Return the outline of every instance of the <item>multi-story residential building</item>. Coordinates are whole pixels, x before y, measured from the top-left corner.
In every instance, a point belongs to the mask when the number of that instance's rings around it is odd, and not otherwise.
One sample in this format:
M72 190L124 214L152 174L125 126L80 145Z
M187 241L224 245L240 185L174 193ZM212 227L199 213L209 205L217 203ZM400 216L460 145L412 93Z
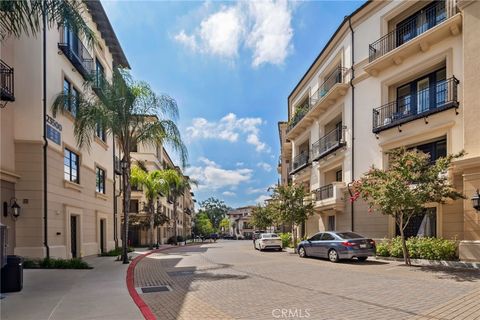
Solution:
M145 193L141 186L133 186L131 194L130 211L129 240L131 245L136 246L143 246L149 244L149 216L146 210L147 199ZM175 169L181 172L180 168L176 167L165 149L161 146L156 146L140 144L132 147L131 155L133 163L140 166L148 171L168 169ZM170 237L174 236L174 214L173 197L160 194L155 204L155 210L162 213L170 220L163 225L154 227L153 238L155 244L165 244ZM191 235L192 221L192 217L195 211L194 206L193 192L190 189L177 199L177 235L184 237ZM156 117L152 117L152 121L157 121ZM188 175L183 178L189 179Z
M118 229L114 217L114 182L113 139L99 128L90 148L79 149L74 136L73 123L78 108L75 97L80 94L96 94L84 88L85 79L93 74L98 79L110 79L113 66L130 67L100 1L86 1L85 19L95 34L97 41L94 45L89 45L71 29L53 27L41 32L37 37L27 36L6 38L0 42L1 74L1 149L0 170L2 210L1 223L8 225L8 253L31 257L80 257L99 253L114 248ZM51 106L56 96L63 91L70 93L73 98L69 103L67 112L53 116ZM21 208L20 215L14 218L10 209L15 202Z
M231 226L229 231L231 235L237 238L251 238L254 231L254 227L251 222L252 211L255 206L245 206L247 207L242 207L231 210L227 213L227 215L230 221L230 226Z
M316 214L308 220L302 231L309 235L320 230L353 230L375 238L394 237L397 233L394 221L386 216L368 213L365 203L358 201L351 204L348 200L348 183L364 174L372 164L382 169L389 165L385 152L397 147L416 148L430 154L432 161L447 154L465 150L467 155L457 161L449 177L467 198L442 205L434 204L426 206L424 214L412 220L406 232L408 236L420 235L456 239L460 240L460 259L480 261L480 213L473 208L470 200L480 186L480 141L475 135L480 123L478 86L480 61L474 57L480 46L479 28L480 3L475 1L438 0L434 1L369 1L345 18L313 63L288 97L288 123L284 139L280 128L282 159L291 157L291 169L288 170L294 184L301 185L313 193ZM283 174L289 164L281 160L279 171ZM291 156L285 143L291 143Z

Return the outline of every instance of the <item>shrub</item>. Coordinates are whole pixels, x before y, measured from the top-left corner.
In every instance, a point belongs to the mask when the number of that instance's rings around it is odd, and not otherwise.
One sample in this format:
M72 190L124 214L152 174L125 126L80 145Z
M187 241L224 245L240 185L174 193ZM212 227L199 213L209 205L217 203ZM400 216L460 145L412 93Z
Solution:
M168 237L167 244L173 244L175 243L174 238L175 240L175 236L171 236L169 239ZM183 237L184 236L178 235L177 238L177 243L185 241Z
M101 253L100 256L117 256L122 255L123 251L124 250L120 247L118 247L118 248L110 250L111 251ZM133 247L128 247L128 252L132 252L134 251Z
M24 268L31 268L54 269L90 269L93 268L89 266L88 263L79 258L65 259L57 258L59 259L53 258L45 258L43 259L25 259L24 264Z
M423 237L410 237L406 242L411 258L416 259L441 260L453 260L457 259L457 242L453 240ZM401 237L397 237L382 243L377 244L377 256L387 256L399 258L403 258L403 254L401 242Z
M282 243L282 247L284 248L291 247L292 245L292 240L291 233L280 233L279 235L281 239Z

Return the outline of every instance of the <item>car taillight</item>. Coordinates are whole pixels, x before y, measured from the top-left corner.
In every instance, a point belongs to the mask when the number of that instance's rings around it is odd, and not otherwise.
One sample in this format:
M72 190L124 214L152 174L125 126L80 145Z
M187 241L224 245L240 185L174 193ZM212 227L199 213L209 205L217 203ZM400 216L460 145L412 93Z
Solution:
M343 247L344 246L349 247L355 246L355 243L347 241L346 241L342 242Z
M374 240L371 239L369 240L371 245L375 246L375 244L376 244Z

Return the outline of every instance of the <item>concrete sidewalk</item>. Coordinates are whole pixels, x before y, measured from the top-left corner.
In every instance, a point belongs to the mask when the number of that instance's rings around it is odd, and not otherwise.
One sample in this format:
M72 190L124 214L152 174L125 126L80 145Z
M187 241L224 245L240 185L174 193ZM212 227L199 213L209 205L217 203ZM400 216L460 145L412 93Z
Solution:
M24 287L21 292L5 294L5 298L0 301L0 319L5 320L36 320L51 319L66 320L89 319L114 319L119 320L144 319L139 310L129 295L126 284L126 271L129 266L115 261L115 257L90 257L84 259L95 269L87 270L24 270Z

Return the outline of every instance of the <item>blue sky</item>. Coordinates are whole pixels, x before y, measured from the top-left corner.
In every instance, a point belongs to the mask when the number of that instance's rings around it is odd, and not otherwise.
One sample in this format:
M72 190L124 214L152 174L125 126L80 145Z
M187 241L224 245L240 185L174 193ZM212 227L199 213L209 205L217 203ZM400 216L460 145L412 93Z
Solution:
M262 1L251 2L177 1L104 1L103 4L131 66L133 75L138 79L147 81L159 93L166 93L176 99L180 110L179 126L189 150L189 167L185 171L200 182L195 196L199 202L213 195L233 207L258 203L268 195L267 188L278 181L277 166L279 151L279 143L277 122L287 118L287 97L346 15L361 5L363 1L328 1L306 2Z

